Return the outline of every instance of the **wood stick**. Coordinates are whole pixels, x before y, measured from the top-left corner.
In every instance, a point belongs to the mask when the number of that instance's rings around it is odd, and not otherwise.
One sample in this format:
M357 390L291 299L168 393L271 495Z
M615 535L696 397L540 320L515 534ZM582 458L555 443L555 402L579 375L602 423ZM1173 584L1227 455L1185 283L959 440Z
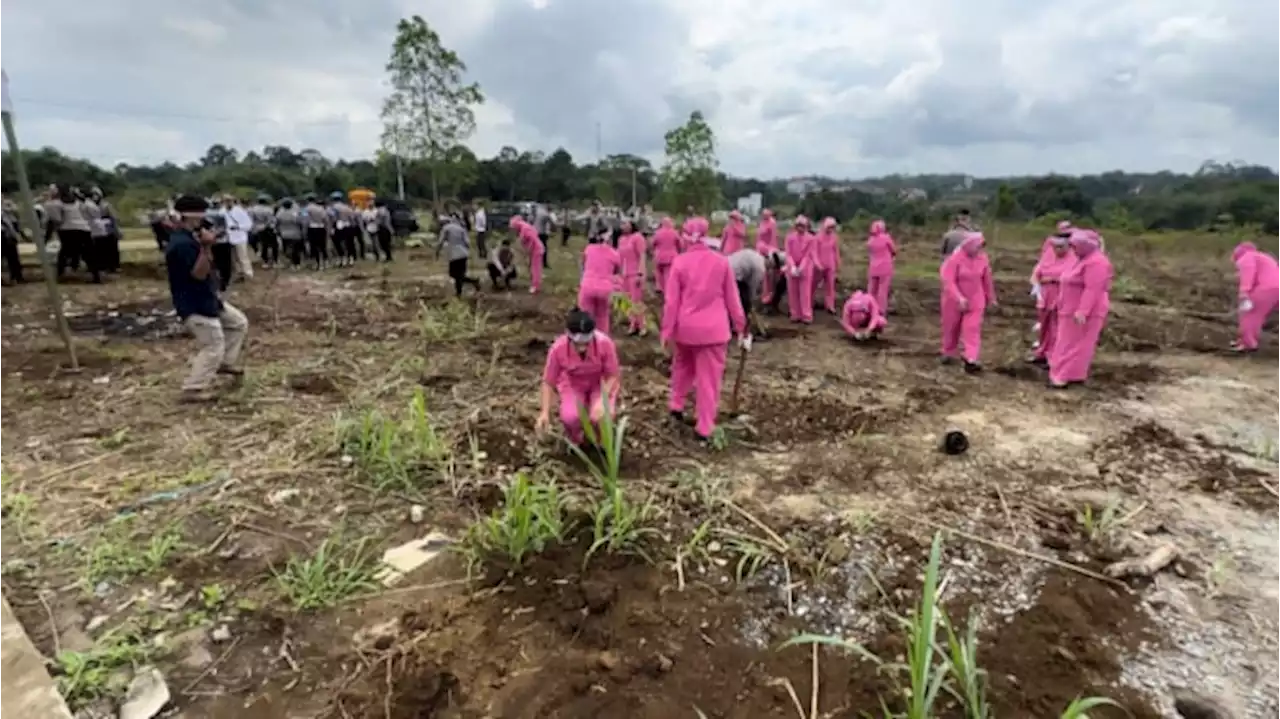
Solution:
M789 544L785 541L767 525L745 510L731 500L725 498L724 504L761 530L776 544L776 548L785 553L790 550Z
M731 395L731 414L737 414L739 409L739 396L748 352L745 347L740 352L738 365Z
M811 644L812 651L811 688L810 719L818 719L819 715L819 645L816 643Z
M1280 499L1280 491L1277 490L1277 488L1273 487L1267 482L1262 478L1260 477L1256 479L1260 485L1273 495Z
M892 510L885 510L899 516L904 519L935 528L987 546L1014 554L1025 558L1037 560L1065 570L1119 587L1127 590L1128 586L1120 581L1089 569L1046 555L1035 553L977 535L915 515L896 512Z
M35 483L39 484L54 478L83 468L121 454L125 451L124 448L92 457L73 464L58 468L46 473L37 479Z

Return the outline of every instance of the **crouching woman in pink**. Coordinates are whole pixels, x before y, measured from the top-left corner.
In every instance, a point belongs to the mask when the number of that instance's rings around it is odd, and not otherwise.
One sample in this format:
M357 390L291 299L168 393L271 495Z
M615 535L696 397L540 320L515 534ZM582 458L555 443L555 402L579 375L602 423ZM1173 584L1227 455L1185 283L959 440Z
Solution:
M1047 364L1056 341L1060 316L1058 309L1062 275L1075 261L1068 244L1072 229L1068 223L1059 223L1059 232L1045 240L1039 259L1031 275L1032 293L1036 303L1038 334L1037 343L1029 362L1043 366Z
M1238 352L1252 352L1257 350L1262 326L1271 312L1275 310L1280 296L1280 277L1276 259L1270 255L1257 249L1253 243L1246 242L1237 246L1233 252L1233 259L1237 269L1238 279L1237 305L1238 317L1238 338L1232 345L1231 350Z
M841 316L841 325L848 336L857 341L861 341L877 337L887 324L879 304L873 295L856 289L844 304Z
M963 345L964 370L971 374L981 372L980 355L985 309L998 305L989 259L985 251L985 238L980 232L969 232L958 249L945 259L940 269L941 289L941 351L943 364L949 364L954 360L959 346Z
M521 246L525 252L529 261L531 281L530 293L535 295L539 292L542 278L543 266L543 259L546 249L533 225L517 215L511 219L509 225L516 233Z
M589 314L575 308L568 315L565 333L555 340L549 351L544 370L541 392L541 407L535 430L541 434L550 428L552 401L559 395L559 418L569 441L580 446L586 437L582 423L582 412L586 413L598 436L599 423L606 412L613 413L620 388L620 366L616 346L611 338L595 329L594 321Z
M1077 259L1061 275L1057 309L1058 317L1056 337L1049 357L1049 387L1064 388L1072 384L1082 383L1087 379L1096 348L1109 311L1109 294L1113 278L1113 267L1101 248L1101 239L1095 231L1077 229L1070 235L1069 244Z
M661 329L661 344L672 356L668 409L675 420L683 422L686 399L691 387L695 392L697 418L695 431L703 441L709 439L715 428L731 324L744 350L750 350L751 338L746 332L746 319L729 259L719 253L719 239L704 237L700 241L674 260L667 283Z

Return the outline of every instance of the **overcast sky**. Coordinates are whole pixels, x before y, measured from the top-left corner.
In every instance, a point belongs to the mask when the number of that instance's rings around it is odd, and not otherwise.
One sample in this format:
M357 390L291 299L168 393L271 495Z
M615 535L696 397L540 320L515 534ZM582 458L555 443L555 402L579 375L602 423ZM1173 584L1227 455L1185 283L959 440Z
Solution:
M845 177L927 172L964 172L980 175L1196 168L1203 159L1278 164L1278 3L1267 0L627 0L219 0L184 3L170 0L5 0L0 48L25 146L51 145L102 164L191 161L217 141L243 150L273 144L315 148L332 157L367 157L376 149L387 54L398 17L420 13L465 60L487 96L470 146L484 156L506 145L547 151L564 145L580 161L596 159L596 123L600 124L604 153L630 152L661 160L663 132L700 108L713 124L723 169L733 174L772 177L817 173Z

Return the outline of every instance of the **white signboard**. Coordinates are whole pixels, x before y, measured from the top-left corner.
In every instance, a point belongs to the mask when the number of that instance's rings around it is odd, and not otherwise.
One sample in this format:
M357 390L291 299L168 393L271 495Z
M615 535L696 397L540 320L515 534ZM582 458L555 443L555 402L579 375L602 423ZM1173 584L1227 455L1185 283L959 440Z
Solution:
M0 70L0 81L2 97L0 97L0 110L4 113L12 113L13 109L9 91L9 80L6 72Z

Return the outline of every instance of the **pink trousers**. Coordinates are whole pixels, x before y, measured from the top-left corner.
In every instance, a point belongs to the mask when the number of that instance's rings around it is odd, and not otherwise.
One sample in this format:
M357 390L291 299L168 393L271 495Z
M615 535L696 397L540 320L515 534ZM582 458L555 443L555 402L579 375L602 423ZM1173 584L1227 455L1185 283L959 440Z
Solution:
M670 270L671 263L669 261L665 263L655 263L655 273L654 282L657 293L662 294L664 291L666 280Z
M835 268L828 268L821 270L814 270L813 289L811 292L811 298L817 298L817 288L822 287L824 291L823 300L825 309L830 312L835 312L836 294L835 280L837 272Z
M695 393L696 415L696 432L704 438L709 437L715 428L728 345L722 344L696 346L675 343L673 353L670 380L670 392L668 408L672 411L683 411L688 393L692 388Z
M1040 326L1037 345L1034 356L1046 359L1051 356L1053 348L1056 344L1059 319L1059 314L1056 308L1059 288L1058 284L1041 284L1041 297L1037 307L1037 320Z
M611 293L606 289L585 285L580 288L577 303L582 310L593 317L596 329L606 334L610 334L611 314L610 297Z
M892 275L891 271L890 273L883 273L869 274L868 279L868 287L867 291L876 301L880 309L881 313L887 313Z
M644 296L644 279L642 275L632 275L623 278L624 286L632 305L629 321L629 331L643 331L645 327Z
M1280 299L1280 290L1274 287L1269 288L1257 288L1250 293L1249 298L1254 307L1248 312L1238 314L1238 339L1241 347L1252 350L1257 349L1261 330L1268 316L1275 310Z
M963 358L966 362L977 363L980 357L982 331L985 309L972 307L963 313L954 301L944 301L941 308L941 352L944 357L956 357L958 346L963 345Z
M1072 382L1082 382L1087 379L1101 333L1106 321L1106 316L1089 316L1083 325L1077 324L1070 316L1059 316L1052 354L1048 356L1050 381L1056 384Z
M544 253L536 251L530 255L530 270L531 282L530 289L531 293L537 293L540 289L542 279L543 269L542 260Z
M600 395L601 387L597 386L591 389L575 388L560 394L560 419L563 425L566 435L571 442L578 445L582 444L585 439L585 432L582 422L582 413L589 415L593 405ZM612 413L616 407L617 393L616 389L606 403L606 411ZM593 424L593 430L598 438L599 434L598 424ZM590 418L593 422L598 422L600 418Z
M787 282L788 306L791 319L811 324L813 317L813 277L814 271L812 267L804 268L798 277L792 276L788 273Z

